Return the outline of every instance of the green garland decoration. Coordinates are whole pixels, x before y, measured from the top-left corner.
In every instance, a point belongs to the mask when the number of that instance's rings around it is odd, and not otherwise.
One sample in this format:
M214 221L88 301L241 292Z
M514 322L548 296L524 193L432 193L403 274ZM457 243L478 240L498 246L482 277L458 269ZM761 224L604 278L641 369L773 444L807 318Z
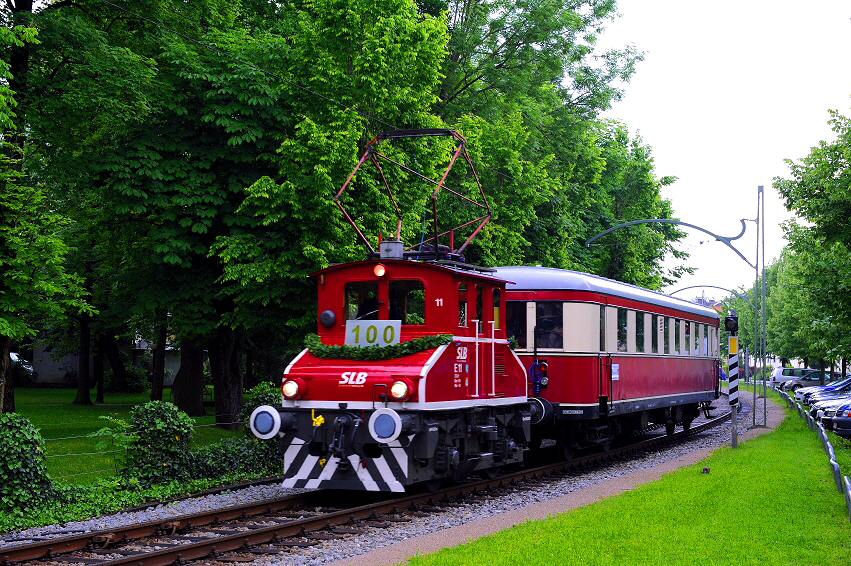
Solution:
M397 358L414 354L448 344L452 341L452 335L446 334L427 336L396 344L381 346L358 347L345 345L324 345L317 334L308 334L305 339L305 345L311 354L319 358L334 359L346 359L375 361Z

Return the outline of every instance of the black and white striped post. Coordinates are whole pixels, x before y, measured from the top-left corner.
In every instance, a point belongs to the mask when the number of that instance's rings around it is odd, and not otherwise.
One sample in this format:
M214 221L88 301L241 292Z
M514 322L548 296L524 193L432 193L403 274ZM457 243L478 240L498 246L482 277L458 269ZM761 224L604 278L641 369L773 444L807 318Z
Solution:
M737 336L738 324L738 318L735 310L731 310L731 314L725 317L724 324L725 328L730 334L728 340L728 393L729 403L731 410L731 427L732 447L737 449L737 420L738 398L738 387L739 383L738 372L738 340Z

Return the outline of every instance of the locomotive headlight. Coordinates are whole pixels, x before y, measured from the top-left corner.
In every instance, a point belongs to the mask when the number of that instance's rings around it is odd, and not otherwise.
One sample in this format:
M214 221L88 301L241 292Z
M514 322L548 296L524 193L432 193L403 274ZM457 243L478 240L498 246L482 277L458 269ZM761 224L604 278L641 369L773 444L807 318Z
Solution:
M306 392L306 385L303 380L296 378L292 378L284 381L281 387L281 394L287 399L297 399L303 397Z
M394 382L390 388L390 395L393 400L398 401L406 401L410 397L412 390L412 386L406 381L400 380Z

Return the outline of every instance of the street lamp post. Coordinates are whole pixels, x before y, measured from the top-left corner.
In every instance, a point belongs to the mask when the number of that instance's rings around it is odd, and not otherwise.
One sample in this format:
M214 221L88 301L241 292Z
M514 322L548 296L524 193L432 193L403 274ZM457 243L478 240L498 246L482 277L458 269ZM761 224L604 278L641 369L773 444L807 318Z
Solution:
M754 291L755 304L751 303L747 298L733 291L738 296L746 301L754 310L754 335L755 359L761 354L763 374L766 362L766 322L764 236L764 189L762 185L758 187L757 202L757 218L753 221L757 226L757 255L754 263L750 262L731 242L742 237L746 230L746 219L741 219L742 229L738 235L730 237L720 236L701 227L674 219L643 219L623 223L595 235L585 242L585 247L590 247L594 241L618 229L635 225L651 223L666 223L689 227L707 233L730 248L744 261L755 270L756 280ZM767 419L765 380L763 378L763 426ZM756 409L756 386L754 386L754 409ZM758 332L760 319L762 323L762 332L760 337ZM762 268L762 283L760 288L760 260ZM735 416L732 420L732 426L735 432L736 422ZM756 411L754 411L754 426L756 426ZM762 300L756 300L760 293ZM761 309L762 315L761 320L759 314Z

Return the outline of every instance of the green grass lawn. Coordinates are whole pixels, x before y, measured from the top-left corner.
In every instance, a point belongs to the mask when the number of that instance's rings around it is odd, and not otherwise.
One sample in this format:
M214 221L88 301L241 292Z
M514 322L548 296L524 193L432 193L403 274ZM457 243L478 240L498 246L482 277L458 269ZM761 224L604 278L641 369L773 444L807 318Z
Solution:
M531 521L457 547L412 559L414 566L485 564L493 566L572 564L605 565L661 565L676 564L703 565L752 564L769 565L851 565L851 526L843 495L838 493L821 442L792 410L777 430L740 444L738 448L721 447L706 460L663 476L660 480L639 487L624 494L541 521ZM837 448L836 436L831 440L838 453L848 450ZM705 465L710 467L710 474L700 473Z
M96 446L103 438L86 438L88 434L110 425L109 421L98 417L105 415L128 421L132 407L150 401L149 393L130 394L106 393L104 405L78 406L71 404L76 395L76 389L17 388L15 392L16 411L38 428L46 443L46 463L50 479L67 484L86 484L100 478L107 478L114 475L118 454L97 450ZM238 435L240 431L226 431L214 426L214 416L195 418L194 446L210 444L225 438ZM165 390L164 399L169 400L169 390ZM214 409L208 408L208 413L212 414Z

